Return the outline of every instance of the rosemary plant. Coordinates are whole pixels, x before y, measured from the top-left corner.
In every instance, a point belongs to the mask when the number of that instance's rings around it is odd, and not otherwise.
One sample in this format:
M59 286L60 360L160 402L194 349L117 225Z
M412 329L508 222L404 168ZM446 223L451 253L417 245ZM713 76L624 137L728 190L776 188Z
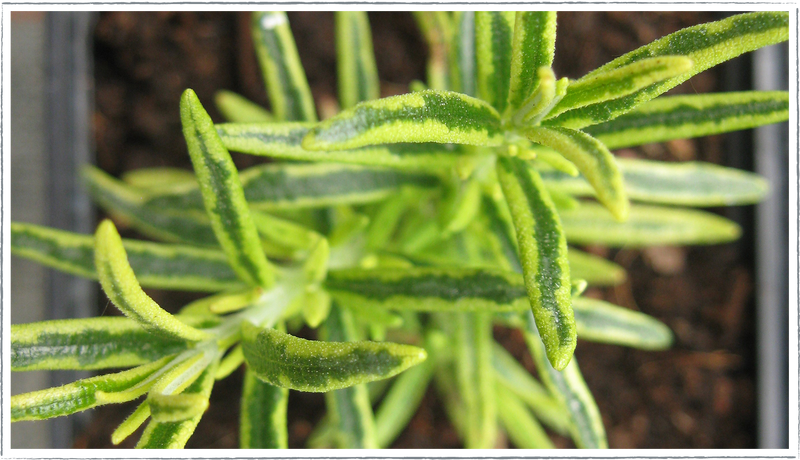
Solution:
M718 133L788 120L788 93L765 91L657 97L698 73L741 54L788 39L787 12L748 13L684 29L628 53L578 79L559 78L552 70L557 18L554 12L430 12L414 14L431 49L427 83L416 82L409 93L381 99L366 13L337 12L336 25L340 114L319 122L285 14L256 12L252 17L253 37L271 106L271 113L231 92L220 92L216 102L231 123L214 124L195 93L187 88L180 101L180 115L194 173L161 168L132 171L118 180L91 166L82 173L89 192L113 219L102 221L93 237L22 223L11 224L12 253L65 272L98 280L111 302L125 315L11 325L12 369L126 369L11 398L11 420L39 420L141 398L139 406L112 434L117 444L146 423L138 448L181 448L188 440L206 409L214 383L244 366L240 437L241 448L286 448L288 390L326 393L327 413L308 442L315 447L388 448L411 418L430 383L441 392L449 415L466 448L493 448L502 429L518 448L552 448L545 428L570 437L578 447L601 448L608 446L600 414L573 356L577 338L645 349L670 347L672 332L653 317L581 295L587 285L615 285L627 276L620 266L573 247L585 244L628 247L719 243L734 240L741 232L735 223L694 207L752 204L766 195L767 183L753 174L704 163L669 164L613 157L609 149ZM523 333L539 374L537 380L492 338L495 323L517 328ZM210 293L171 315L148 296L142 286ZM280 160L237 171L229 150ZM127 224L159 242L121 239L114 222ZM319 331L315 341L295 336L303 325Z

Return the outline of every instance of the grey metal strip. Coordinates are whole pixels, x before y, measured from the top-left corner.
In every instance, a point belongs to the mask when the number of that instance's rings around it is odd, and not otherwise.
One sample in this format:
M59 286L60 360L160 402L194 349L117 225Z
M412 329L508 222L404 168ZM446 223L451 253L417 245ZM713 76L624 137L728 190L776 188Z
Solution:
M50 212L48 224L52 227L82 233L91 233L94 225L93 209L87 194L81 189L78 172L81 166L94 161L91 125L93 105L92 51L91 40L95 14L88 12L51 12L47 14L48 108L48 142L50 178L49 187ZM55 271L50 278L50 293L51 317L55 319L94 316L97 289L94 283ZM87 421L90 414L82 413L75 416L53 420L52 448L71 448L76 429ZM62 385L89 376L84 372L52 372L51 386Z
M770 184L771 194L756 207L756 258L757 340L758 448L788 448L788 416L789 412L788 383L788 329L789 319L788 276L789 272L788 253L788 183L789 157L788 124L783 123L757 128L754 135L755 172L767 178ZM753 77L755 90L788 90L788 45L784 43L758 50L754 55Z

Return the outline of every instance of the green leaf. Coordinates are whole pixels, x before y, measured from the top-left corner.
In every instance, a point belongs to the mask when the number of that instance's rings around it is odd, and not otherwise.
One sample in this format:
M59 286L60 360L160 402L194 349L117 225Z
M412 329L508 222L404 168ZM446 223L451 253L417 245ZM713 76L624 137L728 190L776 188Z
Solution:
M659 95L707 69L747 52L769 45L788 40L789 12L782 12L760 12L741 14L718 21L686 28L666 36L616 59L586 75L581 80L592 78L598 75L644 59L661 56L680 55L690 58L694 64L690 71L655 84L629 95L607 103L596 104L569 111L547 121L546 125L580 128L610 120Z
M555 50L556 28L556 12L540 11L528 11L524 12L516 12L515 22L513 35L512 56L510 71L510 90L508 100L508 108L512 111L520 109L525 101L539 86L539 78L538 69L542 67L548 68L552 66Z
M596 191L598 200L605 205L618 220L622 221L626 219L629 207L623 182L623 177L618 168L614 157L603 144L590 136L579 131L563 128L532 127L525 131L526 136L533 142L547 146L560 153L568 160L574 164Z
M326 393L326 401L328 409L328 414L336 428L336 443L338 448L356 449L361 448L377 448L375 421L366 384L358 384ZM321 332L321 339L327 342L354 342L357 338L356 331L352 315L347 311L334 304L331 308Z
M366 12L360 11L337 11L335 15L336 21L336 39L339 94L339 101L342 109L347 109L360 102L380 98L379 82L372 43L370 26Z
M27 223L11 222L11 248L12 254L29 259L58 270L80 276L96 279L96 273L94 269L93 238L89 235L82 235Z
M117 445L126 439L142 425L150 416L150 408L146 401L139 404L135 410L112 432L111 439L112 444Z
M150 394L157 393L168 395L180 393L193 384L200 378L203 373L218 357L212 347L198 347L181 354L171 361L158 376L158 379L150 390Z
M486 193L483 198L483 206L484 212L488 219L489 228L499 243L500 248L508 263L508 269L517 273L522 273L522 267L520 263L517 247L517 238L508 206L501 193L500 195Z
M442 363L435 371L434 383L436 387L438 396L444 404L444 408L448 419L451 423L458 435L463 439L465 432L464 426L466 418L464 411L463 404L460 400L458 390L455 383L455 373L452 358Z
M491 397L494 386L491 345L492 341L492 323L488 313L460 313L453 319L456 327L451 344L454 348L456 371L456 382L463 409L463 440L466 448L489 449L495 447L497 436L497 409L495 399Z
M410 217L401 228L395 244L400 250L411 254L422 251L434 243L441 242L441 231L437 220L429 216L422 214L417 214Z
M540 377L550 391L570 413L572 422L570 428L573 440L578 448L602 449L608 447L607 439L599 409L581 374L577 361L573 359L562 371L558 371L551 366L546 356L532 315L526 315L525 339L538 370Z
M513 393L530 407L538 419L560 434L567 434L571 423L569 414L559 401L554 398L543 385L533 378L531 374L499 344L494 343L492 363L495 371L495 377L499 384L509 391Z
M583 294L588 286L588 282L586 280L573 278L572 283L571 290L571 294L573 298L577 297Z
M561 221L569 242L575 244L598 244L616 247L639 247L660 245L716 244L732 241L738 238L742 232L736 223L722 217L702 211L664 207L636 205L631 207L628 221L621 223L614 220L602 206L585 202L578 210L565 210L560 213Z
M624 268L603 258L570 247L568 250L568 258L570 266L570 274L573 279L584 279L589 285L600 286L614 286L620 284L625 281L627 275Z
M281 121L316 121L316 117L313 100L302 64L301 64L288 22L286 14L282 12L253 12L252 17L252 34L256 52L272 108L276 118Z
M313 286L318 286L325 278L327 273L330 256L330 247L327 239L321 237L314 247L310 251L308 256L303 266L303 271L307 284Z
M161 422L153 420L147 425L136 447L137 448L160 449L182 449L193 433L202 416L201 413L189 419L181 421ZM212 364L204 369L197 379L183 391L182 395L192 395L196 398L207 402L214 384L214 377L216 365Z
M621 158L616 160L624 180L626 193L633 200L660 204L703 207L710 206L727 206L756 203L763 199L768 192L768 184L760 175L703 162L687 162L673 163ZM572 178L558 171L539 171L548 189L580 196L594 196L594 191L591 186L581 178Z
M230 375L240 367L244 360L241 344L235 346L221 359L214 376L216 380L222 380Z
M216 248L219 244L209 224L208 217L203 212L169 209L147 205L148 194L118 181L97 168L87 165L82 171L82 177L93 200L116 218L122 219L144 234L161 240ZM181 187L186 187L185 182Z
M481 191L480 182L476 179L472 179L458 185L460 186L454 193L453 199L447 203L442 211L443 222L442 223L442 236L446 238L453 234L461 232L478 216L481 202Z
M186 393L165 395L165 394L152 393L148 395L147 401L153 422L157 423L180 422L202 415L208 407L209 402L207 397L196 393Z
M498 145L503 141L498 112L483 101L461 94L447 91L427 90L420 92L407 94L361 103L317 125L303 138L302 147L309 150L342 150L378 144L388 144L402 142L421 143L428 142L491 146Z
M558 80L550 67L540 67L535 71L539 79L539 84L530 96L522 103L522 107L513 115L512 120L515 125L520 126L537 126L547 114L564 96L567 92L567 88L569 85L569 79L565 77Z
M535 70L537 85L530 96L526 99L522 101L521 106L513 115L512 120L515 125L538 125L540 121L549 111L564 95L566 91L568 83L567 79L556 80L556 78L552 68L544 66Z
M232 267L242 280L253 285L267 287L274 283L274 270L265 257L255 227L252 222L236 168L228 152L222 144L210 118L191 89L187 89L183 94L181 100L181 118L184 135L195 170L211 225Z
M338 207L335 211L332 228L328 235L328 242L332 247L343 246L353 241L356 236L362 234L365 230L369 223L369 218L365 215L355 211L349 207Z
M477 95L476 61L475 38L475 12L469 11L454 11L453 27L452 50L450 54L450 62L451 86L453 90L473 97Z
M355 301L344 303L340 302L343 307L352 312L360 325L371 326L386 328L398 328L402 326L404 322L403 317L391 311L385 309L375 308L369 304L360 302L356 299ZM340 296L335 298L337 300L347 297Z
M427 80L430 88L443 90L450 89L450 81L451 77L448 66L448 58L451 54L451 41L453 24L448 12L442 11L416 11L412 13L428 45L429 51L429 57L427 65Z
M568 160L561 154L550 149L543 148L541 149L535 149L532 156L537 160L542 162L559 171L569 176L574 177L579 176L580 172L573 162ZM526 159L523 155L519 157ZM546 178L543 174L542 179Z
M273 121L273 117L266 109L238 94L227 90L220 90L215 93L214 100L216 107L227 121L237 123L245 123L268 122Z
M219 315L241 310L255 304L262 296L264 292L260 287L242 289L241 290L225 292L204 298L185 306L180 313L200 313L204 311Z
M300 144L313 125L308 123L283 123L251 124L218 124L217 128L224 145L231 150L256 155L293 160L355 164L374 166L386 166L398 169L417 170L432 170L450 168L456 163L460 155L452 146L427 143L417 144L395 144L365 147L356 149L330 151L306 150Z
M244 322L242 331L244 355L249 365L261 379L277 386L303 391L324 392L374 380L390 377L424 360L426 356L425 351L416 347L391 343L354 342L344 343L311 341L297 338L273 329L262 329Z
M573 302L578 330L578 336L583 339L595 342L608 343L647 350L664 350L671 346L673 338L671 331L666 325L648 315L617 306L600 300L582 297L575 297Z
M164 192L189 183L196 183L195 175L190 171L182 169L167 167L153 167L151 168L142 168L124 172L121 177L122 181L131 186L148 192Z
M209 333L199 330L184 323L165 311L148 296L142 290L128 261L126 252L119 234L111 221L105 219L98 227L95 237L95 264L101 285L111 301L126 315L141 325L147 330L170 337L193 341L205 340L210 337Z
M326 291L319 289L306 291L303 296L303 308L302 312L304 320L309 327L314 328L318 326L328 317L331 306L331 297Z
M274 386L259 379L253 371L248 368L245 373L240 416L240 448L249 449L261 449L288 448L287 414L288 396L288 389Z
M586 127L585 132L597 138L609 148L620 148L670 140L703 136L751 128L767 124L789 120L789 93L782 91L769 91L761 92L751 91L693 95L665 96L648 102L627 113L605 123Z
M400 374L393 382L390 388L382 400L375 413L376 434L377 444L380 448L388 448L408 424L416 412L424 396L433 374L436 361L430 352L431 348L426 346L430 358Z
M576 343L576 333L570 298L570 278L566 241L559 217L537 173L528 167L524 161L516 158L500 157L497 164L497 174L509 207L516 231L522 269L531 306L547 350L548 357L556 369L563 369L571 359Z
M438 184L438 180L432 175L399 171L385 168L330 164L287 164L271 163L250 168L242 172L240 176L245 198L250 206L258 210L269 210L323 207L340 204L358 204L382 200L398 190L401 186L406 185L430 189ZM203 204L200 192L197 187L186 187L181 190L166 194L154 196L147 201L148 207L172 209L189 209L202 208Z
M512 46L514 38L515 12L511 11L476 11L475 16L475 42L477 69L477 87L479 97L493 106L499 113L503 113L508 103L512 61Z
M409 91L412 92L420 92L430 88L425 84L425 83L419 80L412 80L409 84Z
M45 369L84 369L125 368L144 364L183 351L189 345L183 340L152 334L144 329L135 322L125 317L97 317L81 319L55 320L24 324L11 324L11 371L23 371Z
M164 358L158 361L121 372L83 379L63 386L11 396L11 422L27 420L40 420L67 415L101 405L128 401L137 398L147 391L151 383L147 379L165 364L169 358Z
M370 308L381 309L423 311L518 311L530 308L523 281L518 275L489 269L423 267L409 268L349 269L330 270L324 286L342 305L360 304Z
M403 187L396 193L390 196L381 203L370 219L370 225L367 230L366 239L366 245L369 250L378 250L390 244L392 237L401 221L402 217L408 210L416 207L419 202L419 194L415 193L415 190L409 187Z
M123 239L123 245L127 253L129 262L142 286L167 289L212 292L239 288L243 286L227 263L227 259L222 252L185 246L163 244ZM11 222L11 249L13 254L34 260L47 266L69 273L93 279L97 278L94 262L94 240L92 236L72 233L31 224L17 223Z
M554 190L548 190L547 192L557 209L558 210L565 210L576 209L580 207L580 201L579 201L571 195Z
M530 449L553 449L554 445L540 424L532 415L526 406L520 399L501 384L495 387L496 400L498 416L510 439L517 448Z
M658 82L680 75L691 70L693 64L691 59L683 56L664 56L653 58L643 59L624 66L571 82L564 97L549 111L545 119L552 118L566 111L598 103L597 108L600 111L600 104L608 101L612 101L631 94Z
M264 238L270 239L276 243L291 248L307 251L313 248L323 237L322 235L304 225L265 212L253 211L251 214L259 234Z

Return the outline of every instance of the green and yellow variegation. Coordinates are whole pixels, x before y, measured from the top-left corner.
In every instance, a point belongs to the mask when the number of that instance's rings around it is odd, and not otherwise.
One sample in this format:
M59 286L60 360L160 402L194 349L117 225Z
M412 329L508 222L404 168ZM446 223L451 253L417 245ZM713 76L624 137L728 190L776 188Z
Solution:
M490 449L508 442L519 448L553 448L550 432L567 437L579 448L608 448L602 416L573 355L575 347L591 341L654 351L669 348L674 334L657 318L594 298L602 291L587 286L617 286L637 278L626 252L605 249L665 245L726 243L741 235L739 225L712 212L687 208L755 204L770 192L767 182L755 174L701 162L667 163L634 158L630 149L617 158L610 150L726 132L789 120L791 104L786 90L659 96L702 71L744 53L789 39L788 12L750 12L684 29L640 47L575 80L555 73L557 13L541 11L426 11L413 14L427 48L427 81L400 85L397 75L377 73L388 61L383 49L372 44L374 12L340 11L333 16L336 57L336 97L327 94L319 72L305 74L286 12L255 12L249 17L255 57L265 85L268 108L250 101L264 98L241 86L247 97L220 88L213 101L227 122L215 124L196 94L188 88L176 104L194 173L164 165L113 175L88 165L81 172L86 190L114 221L102 220L94 237L23 223L11 223L11 253L70 274L98 280L108 297L127 317L72 319L11 325L11 371L129 369L11 398L11 421L39 420L141 398L135 410L114 430L110 440L116 445L143 427L138 448L183 448L209 407L214 381L242 372L243 386L239 410L239 445L243 448L286 448L304 428L289 430L289 389L325 393L327 410L307 441L309 447L390 448L433 386L464 447ZM142 288L183 290L211 294L163 309ZM526 341L532 360L517 361L498 341ZM239 171L230 150L264 162ZM156 242L120 238L121 232L138 232ZM618 254L614 263L594 254Z

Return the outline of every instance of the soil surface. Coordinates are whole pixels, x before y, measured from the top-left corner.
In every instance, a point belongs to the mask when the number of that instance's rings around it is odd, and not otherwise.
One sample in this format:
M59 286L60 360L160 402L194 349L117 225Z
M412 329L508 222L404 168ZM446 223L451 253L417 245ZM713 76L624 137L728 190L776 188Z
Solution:
M675 333L675 345L670 351L648 352L579 341L576 354L584 376L600 407L611 448L755 448L754 331L752 254L740 243L707 247L653 248L644 251L585 248L625 266L630 276L626 284L610 289L592 289L589 294L651 315L665 322ZM155 166L190 166L180 128L178 103L182 90L191 86L203 101L211 101L215 90L228 88L268 107L247 30L248 15L240 13L101 13L95 34L96 120L97 165L116 176L130 169ZM559 15L556 66L557 76L578 77L621 54L682 27L719 18L714 13L628 13L572 12ZM383 96L405 92L411 79L425 79L426 48L409 13L370 13ZM336 85L332 13L301 13L288 14L317 106L325 111L334 105ZM238 441L238 403L242 378L239 372L216 385L209 408L187 448L236 448ZM428 391L418 412L393 448L459 448L460 442L446 418L436 391ZM615 152L619 155L670 161L682 160L725 161L725 139L716 137L651 145ZM289 433L291 447L300 448L325 409L322 395L290 392ZM75 442L75 447L108 448L111 431L136 405L96 408L93 422ZM518 331L496 328L496 337L532 371L533 365ZM674 91L698 93L721 90L716 73L709 71L695 77ZM195 295L149 291L164 307L183 305ZM235 162L242 168L265 160L235 154ZM573 447L568 439L553 436L558 447ZM139 434L135 434L119 447L132 447ZM208 104L213 119L221 121L220 115Z

